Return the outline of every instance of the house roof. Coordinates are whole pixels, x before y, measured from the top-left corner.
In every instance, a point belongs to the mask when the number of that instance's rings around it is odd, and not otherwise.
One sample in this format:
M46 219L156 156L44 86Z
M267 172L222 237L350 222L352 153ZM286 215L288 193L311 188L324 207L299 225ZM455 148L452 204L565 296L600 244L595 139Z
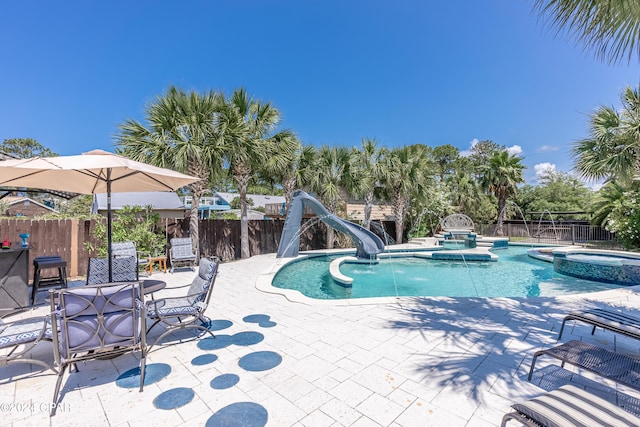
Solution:
M2 197L2 201L7 202L9 206L18 204L27 201L42 207L53 212L57 212L55 209L40 202L36 200L32 199L28 197L14 196L7 196L3 198Z
M151 205L154 210L184 210L184 205L182 201L175 192L125 192L121 193L111 193L111 208L114 210L121 209L125 206L144 206ZM92 206L92 213L96 213L101 210L106 210L107 206L106 193L94 194L94 200Z
M267 195L247 194L247 199L253 199L253 208L263 207L267 204L285 203L285 196ZM236 197L240 197L238 193L234 193L216 192L216 194L223 198L229 203Z

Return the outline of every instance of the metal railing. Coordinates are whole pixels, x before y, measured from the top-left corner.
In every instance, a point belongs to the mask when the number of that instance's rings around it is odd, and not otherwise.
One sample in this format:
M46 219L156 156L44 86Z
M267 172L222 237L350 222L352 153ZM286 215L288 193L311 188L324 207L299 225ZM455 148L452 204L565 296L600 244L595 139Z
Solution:
M517 242L551 244L574 245L588 247L614 249L623 249L622 243L616 239L615 234L610 232L602 227L580 224L533 224L529 225L508 223L503 225L503 233L504 237L509 237L510 242ZM496 230L497 228L496 224L480 224L476 226L476 232L482 235L492 237L497 236Z

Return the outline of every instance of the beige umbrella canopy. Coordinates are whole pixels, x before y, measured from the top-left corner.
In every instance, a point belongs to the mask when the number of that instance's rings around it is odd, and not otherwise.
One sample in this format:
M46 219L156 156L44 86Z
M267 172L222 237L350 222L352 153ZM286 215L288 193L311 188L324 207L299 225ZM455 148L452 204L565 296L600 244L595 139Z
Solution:
M46 157L0 161L0 187L19 187L62 191L83 194L107 193L108 244L109 260L111 260L111 217L110 196L111 192L172 191L199 180L198 178L139 162L102 150L94 150L81 155ZM110 264L109 271L109 279L112 280Z

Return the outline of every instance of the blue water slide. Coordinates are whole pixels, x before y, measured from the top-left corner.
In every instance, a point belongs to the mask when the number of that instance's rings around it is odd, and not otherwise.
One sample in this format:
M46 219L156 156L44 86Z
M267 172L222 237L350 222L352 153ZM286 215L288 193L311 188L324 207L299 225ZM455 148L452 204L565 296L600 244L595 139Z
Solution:
M353 241L357 250L356 255L358 258L371 259L375 259L376 255L384 251L384 243L378 236L367 229L359 225L341 218L329 212L317 199L300 190L294 192L291 205L286 218L277 254L277 258L283 258L296 257L299 251L300 237L300 229L302 217L305 207L309 207L318 217L321 220L329 226L349 236Z

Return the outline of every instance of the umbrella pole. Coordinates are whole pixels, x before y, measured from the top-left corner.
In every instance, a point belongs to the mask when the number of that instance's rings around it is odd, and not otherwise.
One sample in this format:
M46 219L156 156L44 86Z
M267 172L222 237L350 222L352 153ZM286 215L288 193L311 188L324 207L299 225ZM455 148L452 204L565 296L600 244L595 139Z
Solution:
M107 187L107 221L108 257L108 275L109 283L113 282L112 271L112 223L111 200L111 170L109 167L107 170L107 181L106 179Z

